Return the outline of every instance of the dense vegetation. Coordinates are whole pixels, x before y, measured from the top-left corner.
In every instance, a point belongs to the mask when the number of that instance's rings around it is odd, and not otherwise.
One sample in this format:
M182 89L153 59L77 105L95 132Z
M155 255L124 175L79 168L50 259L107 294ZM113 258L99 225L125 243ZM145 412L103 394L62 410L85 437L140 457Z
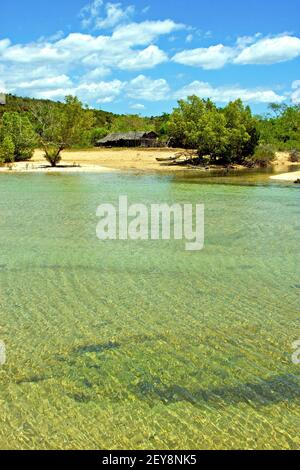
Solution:
M256 121L253 117L249 107L245 108L240 100L234 102L230 102L225 108L219 108L210 100L203 100L193 95L186 100L179 101L179 106L173 112L169 121L169 132L172 137L174 145L197 149L199 157L212 163L230 164L231 163L243 163L247 157L252 156L254 153L259 141L259 135L256 126Z
M244 106L241 100L237 100L222 108L217 107L211 100L204 100L192 95L186 100L180 100L171 115L165 114L158 117L142 117L138 115L118 115L100 110L92 110L83 106L78 99L70 96L66 98L65 103L16 97L8 94L6 106L0 106L0 163L31 159L35 146L42 148L46 159L53 167L60 162L62 149L78 147L83 148L94 146L97 140L112 132L125 132L135 130L156 130L163 146L168 142L170 146L197 149L199 164L241 164L251 166L266 166L274 159L276 150L290 150L291 161L299 161L300 141L300 105L293 106L270 104L270 114L263 116L253 116L249 106Z

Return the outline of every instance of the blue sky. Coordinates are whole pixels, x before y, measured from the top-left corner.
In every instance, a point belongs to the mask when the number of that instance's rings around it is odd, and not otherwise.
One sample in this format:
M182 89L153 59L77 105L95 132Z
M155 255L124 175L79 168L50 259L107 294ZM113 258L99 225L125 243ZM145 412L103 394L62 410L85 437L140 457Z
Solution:
M299 22L300 0L248 0L244 2L233 0L175 0L171 1L153 0L91 0L53 0L49 2L37 0L1 0L0 61L0 90L20 95L61 100L67 94L75 94L85 103L94 107L120 113L139 113L143 115L154 115L170 111L178 99L194 94L204 98L209 97L221 105L240 97L257 112L265 112L269 102L285 103L300 103L300 27Z

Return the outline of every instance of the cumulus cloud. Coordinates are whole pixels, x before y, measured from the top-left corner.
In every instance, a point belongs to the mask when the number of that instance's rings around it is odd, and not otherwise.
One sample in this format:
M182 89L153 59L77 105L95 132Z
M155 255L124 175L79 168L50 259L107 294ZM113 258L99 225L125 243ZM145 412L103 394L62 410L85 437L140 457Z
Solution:
M9 39L3 39L1 40L0 41L0 54L6 49L10 46L11 42Z
M129 81L121 81L117 79L106 81L92 81L90 77L82 77L81 82L75 85L67 75L61 76L49 78L45 80L41 79L30 81L25 81L15 84L13 91L18 93L21 89L28 96L39 98L59 100L63 100L68 94L77 96L81 101L90 105L110 103L120 98L128 98L145 101L159 101L167 99L171 97L170 87L165 79L152 79L143 75L140 75ZM131 107L132 109L141 110L145 108L144 104L140 103L134 103ZM0 83L0 88L5 90L4 84Z
M236 48L239 49L243 50L243 49L251 44L255 43L261 36L261 33L256 33L255 35L249 36L239 36L236 42Z
M214 101L221 103L224 103L241 98L244 102L261 103L267 103L274 102L279 103L283 102L286 98L277 94L273 90L257 89L249 89L231 86L225 87L214 87L209 83L199 81L195 81L175 92L175 97L179 99L183 99L191 95L196 95L202 98L210 98Z
M92 82L96 80L103 79L103 78L108 76L111 72L112 71L108 68L104 67L97 67L92 70L89 71L81 77L82 80L88 82Z
M86 102L91 102L95 101L97 103L109 103L115 100L119 96L121 92L124 87L124 83L119 80L112 80L114 81L105 82L103 81L98 83L84 84L79 85L76 89L75 94L81 99Z
M140 45L146 45L151 43L161 36L169 34L173 32L184 28L184 25L176 23L173 21L168 19L161 21L160 20L154 21L144 21L140 23L132 23L125 25L117 27L113 33L112 38L114 41L118 41L127 44L127 46Z
M53 40L48 39L26 44L12 44L9 39L0 39L0 68L1 76L5 77L6 87L13 93L33 95L36 89L36 96L41 96L41 89L50 91L47 97L61 97L72 89L72 83L68 77L74 77L74 69L80 70L80 74L76 74L76 83L91 83L104 78L114 70L135 71L150 69L168 60L168 55L153 43L162 36L182 27L170 20L163 21L147 21L117 26L111 35L95 35L76 32ZM88 10L92 12L97 10Z
M83 28L90 28L98 30L105 29L110 29L121 23L128 21L133 14L135 9L132 5L123 8L121 3L113 3L109 2L105 4L103 0L94 0L94 1L82 8L82 9L79 15L81 19L81 24Z
M206 48L200 48L188 50L185 50L175 55L172 60L178 63L197 67L201 67L204 69L220 69L234 57L234 52L232 48L226 47L221 44L217 45Z
M140 23L133 23L116 28L111 36L105 36L101 35L97 36L79 33L72 33L65 37L57 41L53 42L22 44L11 45L7 40L1 41L1 53L0 57L3 62L24 64L29 63L49 64L50 63L75 65L77 63L91 65L103 65L111 67L118 67L119 63L122 63L122 69L126 69L125 65L127 57L131 59L138 54L142 67L150 68L152 60L155 65L165 59L166 55L157 46L152 43L162 35L169 34L181 26L170 20L163 21L147 21ZM133 61L129 59L129 68L132 69ZM149 46L145 50L136 48Z
M149 69L154 67L159 64L167 61L168 59L167 55L155 45L152 45L147 48L140 51L132 51L131 56L127 57L120 61L119 66L120 69L129 70L135 71L133 70Z
M267 64L265 65L288 61L294 59L300 55L300 39L292 36L283 36L279 37L262 39L248 47L247 47L235 58L234 63L239 64Z
M209 97L220 102L226 102L232 99L241 98L248 102L280 102L290 98L295 103L299 103L299 81L294 82L293 89L281 96L271 89L249 89L236 86L214 87L209 83L194 81L174 93L164 78L153 79L142 74L144 70L149 70L169 60L168 53L159 46L159 41L163 36L181 38L185 49L175 54L171 61L181 64L211 70L217 70L229 64L271 64L293 59L300 56L300 38L287 34L275 37L263 37L258 33L252 36L242 36L232 45L217 44L207 47L189 48L188 43L200 37L195 29L175 22L171 19L157 20L133 21L132 17L134 10L132 6L123 6L117 1L93 0L80 11L82 26L89 29L89 33L75 32L65 35L60 31L49 37L43 37L34 42L18 44L7 38L0 38L0 88L8 92L42 98L63 99L66 94L75 94L83 101L91 105L111 102L118 99L128 98L138 102L131 105L132 109L143 109L142 101L157 101L185 97L193 93L203 97ZM118 72L136 72L135 78L127 77L121 81L112 74ZM102 30L100 35L96 30ZM107 78L111 73L112 78Z
M90 3L84 6L81 10L78 16L82 19L81 24L83 28L91 27L96 18L100 15L102 7L104 3L103 0L95 0Z
M292 83L292 88L293 92L291 94L291 99L293 104L300 104L300 80L297 80Z
M34 95L38 98L46 98L50 99L63 100L67 94L76 95L79 99L85 103L90 104L95 103L100 104L105 103L109 103L113 101L120 95L124 85L120 80L113 80L106 82L105 81L94 83L82 83L77 86L74 86L70 88L57 88L39 91Z
M139 75L134 79L129 82L126 87L127 96L138 100L153 101L159 101L164 100L169 98L170 94L170 87L165 79L152 79L143 75Z
M172 58L173 61L180 64L203 68L208 70L219 69L230 63L240 65L252 64L263 65L268 65L291 60L300 56L300 38L286 35L272 38L265 38L259 39L261 35L259 33L253 36L247 36L238 38L236 44L230 47L219 44L215 46L185 50L178 53Z
M130 108L134 110L143 110L145 109L145 105L140 103L137 103L130 105Z
M134 11L134 6L129 6L123 9L120 3L117 4L109 3L105 6L106 16L103 18L97 18L95 22L95 29L110 29L124 21L126 21L133 15Z
M296 89L300 87L300 80L297 80L293 82L292 85L292 89Z
M54 77L42 78L34 80L21 82L17 84L17 87L21 89L27 89L25 90L36 89L55 89L58 87L68 87L72 86L72 82L70 78L68 76L64 75L59 75L61 76Z
M34 96L38 98L46 98L50 99L63 100L66 95L69 94L78 96L80 100L87 104L91 104L95 103L100 104L110 103L121 97L127 97L133 99L147 101L158 101L166 99L170 96L170 88L166 80L162 79L155 80L140 74L139 76L129 81L113 80L109 81L91 82L85 81L76 86L66 87L61 86L54 87L54 82L52 88L44 89L39 89L35 92ZM136 103L131 106L132 109L144 109L144 105L140 103ZM30 97L30 88L28 91Z

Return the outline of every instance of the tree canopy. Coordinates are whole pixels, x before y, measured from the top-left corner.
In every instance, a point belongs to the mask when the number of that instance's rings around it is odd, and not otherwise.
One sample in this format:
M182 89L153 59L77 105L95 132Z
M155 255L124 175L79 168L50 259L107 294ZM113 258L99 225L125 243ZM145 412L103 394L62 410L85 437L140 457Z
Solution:
M84 109L81 102L75 97L67 96L65 106L58 107L53 103L46 108L38 105L33 107L31 111L35 121L35 126L39 144L44 150L46 159L52 166L56 166L61 159L61 154L62 150L69 148L81 142L83 133L90 130L93 127L95 120L93 112Z
M27 116L16 112L7 112L3 114L2 121L0 121L0 152L2 156L1 159L3 162L10 161L28 160L32 157L37 141L35 132L32 124Z
M68 96L64 103L26 98L19 98L8 94L5 106L0 106L0 163L30 159L36 146L43 148L47 161L54 166L60 162L62 149L78 147L84 148L94 146L97 141L111 132L146 131L154 130L160 137L162 144L169 142L170 146L197 149L199 162L229 165L229 164L266 165L272 160L275 150L286 150L291 152L291 160L299 159L300 143L300 105L270 104L269 114L262 116L253 116L250 107L243 104L241 100L234 101L222 108L217 106L209 99L202 99L193 95L184 100L180 100L172 113L159 116L145 117L130 114L118 115L100 110L92 110L85 106L76 97Z
M241 100L231 102L224 108L219 108L209 99L205 100L201 99L196 96L191 96L186 100L180 100L170 117L169 124L169 132L173 145L180 147L185 147L196 148L200 157L209 156L211 161L222 163L228 163L243 162L243 160L254 152L259 140L259 135L257 130L255 118L252 116L250 108L244 106Z
M300 150L300 105L289 106L285 105L271 104L269 108L271 113L266 116L258 118L258 129L263 143L271 143L279 150L291 150L293 149Z

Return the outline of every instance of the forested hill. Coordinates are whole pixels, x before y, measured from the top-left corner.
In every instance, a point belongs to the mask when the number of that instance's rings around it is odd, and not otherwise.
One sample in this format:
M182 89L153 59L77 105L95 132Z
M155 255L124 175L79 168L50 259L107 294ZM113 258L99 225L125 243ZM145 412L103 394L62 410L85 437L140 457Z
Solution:
M169 114L164 114L163 116L153 117L143 117L133 114L120 115L101 110L93 109L95 121L95 125L94 127L98 129L98 133L100 138L110 132L121 132L145 130L154 130L161 134L161 127L169 120ZM66 105L64 103L54 102L50 100L29 98L20 97L8 94L6 97L6 105L0 105L0 121L4 112L11 112L28 113L33 106L34 108L37 104L46 108L50 105L55 103L58 107Z
M31 108L37 104L47 107L51 103L54 101L42 99L26 98L16 96L8 94L6 97L6 105L0 107L0 120L4 112L19 112L24 113L28 112ZM97 125L106 127L111 125L113 121L118 117L112 113L100 110L94 110L94 113L97 120ZM65 104L57 102L57 106L65 106Z

